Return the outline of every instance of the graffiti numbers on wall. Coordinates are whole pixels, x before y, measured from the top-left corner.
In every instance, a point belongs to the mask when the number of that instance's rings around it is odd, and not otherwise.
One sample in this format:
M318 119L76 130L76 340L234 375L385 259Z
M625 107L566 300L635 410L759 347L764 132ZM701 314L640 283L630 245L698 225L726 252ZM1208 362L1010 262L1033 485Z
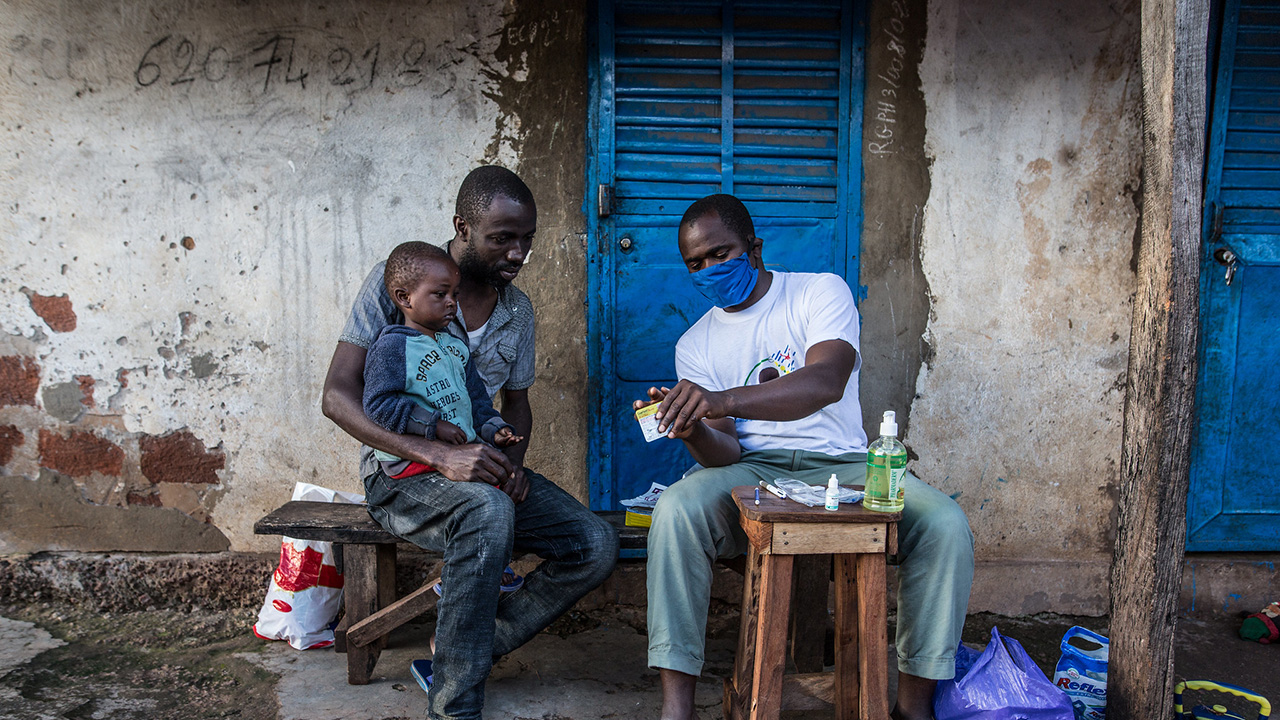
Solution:
M875 156L891 155L897 152L895 144L895 133L898 109L898 91L902 88L903 74L909 60L907 47L904 41L906 27L905 21L909 14L904 0L894 0L890 5L890 15L875 42L881 43L884 50L885 66L871 78L868 89L867 102L873 116L867 131L867 151Z
M302 90L325 84L353 91L370 89L381 82L388 87L407 88L420 84L430 63L427 43L421 39L402 40L385 49L382 42L356 47L333 45L323 48L307 47L296 37L275 33L236 49L216 44L204 46L189 37L166 35L157 39L141 53L133 78L139 88L222 83L226 80L240 81L265 94L295 85Z

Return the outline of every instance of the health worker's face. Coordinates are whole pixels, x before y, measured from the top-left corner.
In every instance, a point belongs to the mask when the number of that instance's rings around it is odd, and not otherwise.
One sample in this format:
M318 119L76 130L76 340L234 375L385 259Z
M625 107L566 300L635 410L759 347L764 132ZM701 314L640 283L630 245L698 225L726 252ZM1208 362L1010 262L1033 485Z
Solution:
M686 225L681 225L678 236L679 250L689 272L694 273L711 266L723 263L745 254L753 267L763 270L763 264L760 259L760 250L759 243L751 244L749 240L744 240L725 228L717 213L711 212Z

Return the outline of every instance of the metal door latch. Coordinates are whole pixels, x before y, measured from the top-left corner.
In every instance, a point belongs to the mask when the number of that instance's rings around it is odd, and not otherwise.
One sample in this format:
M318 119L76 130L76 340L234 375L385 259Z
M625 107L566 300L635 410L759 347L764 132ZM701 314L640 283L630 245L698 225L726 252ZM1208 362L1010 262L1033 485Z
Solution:
M1231 285L1239 263L1238 258L1233 251L1225 247L1216 250L1213 255L1216 262L1226 267L1225 276L1225 282L1229 287Z
M619 247L624 251L629 251L633 246L633 242L631 238L625 236L619 240Z

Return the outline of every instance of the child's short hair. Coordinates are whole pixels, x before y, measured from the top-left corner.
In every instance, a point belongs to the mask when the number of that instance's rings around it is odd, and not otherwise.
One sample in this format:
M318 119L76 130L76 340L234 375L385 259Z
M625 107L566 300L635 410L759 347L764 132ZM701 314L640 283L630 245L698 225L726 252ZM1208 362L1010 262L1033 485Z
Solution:
M438 246L420 241L409 241L396 246L389 256L384 268L384 283L389 295L396 288L413 288L432 264L441 263L456 267L456 263L448 253Z

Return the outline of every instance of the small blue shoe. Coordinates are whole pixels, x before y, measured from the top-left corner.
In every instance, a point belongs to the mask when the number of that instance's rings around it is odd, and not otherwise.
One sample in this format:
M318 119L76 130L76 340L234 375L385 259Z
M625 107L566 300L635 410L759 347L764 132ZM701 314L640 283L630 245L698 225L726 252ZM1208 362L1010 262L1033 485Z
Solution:
M412 676L424 691L428 693L433 680L432 661L423 659L411 661L410 671Z
M524 583L524 578L516 573L509 565L504 570L500 587L500 593L511 593L521 588ZM442 597L443 590L442 579L439 579L432 583L431 588L438 597Z

